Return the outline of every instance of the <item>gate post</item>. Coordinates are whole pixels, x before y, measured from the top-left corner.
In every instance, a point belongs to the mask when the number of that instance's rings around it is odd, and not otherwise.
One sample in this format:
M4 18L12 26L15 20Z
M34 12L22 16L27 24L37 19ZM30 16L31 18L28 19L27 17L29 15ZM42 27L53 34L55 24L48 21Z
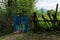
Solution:
M38 31L37 30L37 21L36 17L36 13L35 11L33 16L34 28L34 32Z

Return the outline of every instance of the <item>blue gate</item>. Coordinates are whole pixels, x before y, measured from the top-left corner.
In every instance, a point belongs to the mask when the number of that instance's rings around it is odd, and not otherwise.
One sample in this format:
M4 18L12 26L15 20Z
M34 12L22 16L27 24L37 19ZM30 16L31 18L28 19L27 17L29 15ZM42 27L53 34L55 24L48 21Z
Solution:
M18 32L16 31L21 32L28 32L28 17L26 16L23 17L19 16L14 16L14 32Z

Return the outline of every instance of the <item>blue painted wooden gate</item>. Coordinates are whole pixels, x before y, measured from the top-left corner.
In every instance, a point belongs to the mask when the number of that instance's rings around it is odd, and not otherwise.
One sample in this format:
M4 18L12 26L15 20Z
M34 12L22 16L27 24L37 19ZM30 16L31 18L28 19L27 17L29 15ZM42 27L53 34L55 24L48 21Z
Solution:
M14 32L18 32L16 31L23 32L28 32L28 17L27 16L23 17L19 16L14 16Z

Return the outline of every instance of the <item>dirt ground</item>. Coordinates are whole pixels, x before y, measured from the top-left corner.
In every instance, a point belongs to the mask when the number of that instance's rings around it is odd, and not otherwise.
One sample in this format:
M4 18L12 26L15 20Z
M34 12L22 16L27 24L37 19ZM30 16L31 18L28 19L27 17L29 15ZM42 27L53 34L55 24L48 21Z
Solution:
M45 33L32 33L28 32L30 33L19 33L11 34L1 37L0 36L0 40L60 40L60 33L55 34Z

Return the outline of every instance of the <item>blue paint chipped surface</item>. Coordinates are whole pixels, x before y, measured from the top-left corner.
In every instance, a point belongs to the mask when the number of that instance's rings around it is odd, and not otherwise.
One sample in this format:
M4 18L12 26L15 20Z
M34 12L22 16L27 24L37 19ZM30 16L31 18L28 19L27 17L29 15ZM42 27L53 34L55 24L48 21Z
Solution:
M21 32L28 32L28 17L27 16L23 17L18 16L14 16L14 32L18 31Z

